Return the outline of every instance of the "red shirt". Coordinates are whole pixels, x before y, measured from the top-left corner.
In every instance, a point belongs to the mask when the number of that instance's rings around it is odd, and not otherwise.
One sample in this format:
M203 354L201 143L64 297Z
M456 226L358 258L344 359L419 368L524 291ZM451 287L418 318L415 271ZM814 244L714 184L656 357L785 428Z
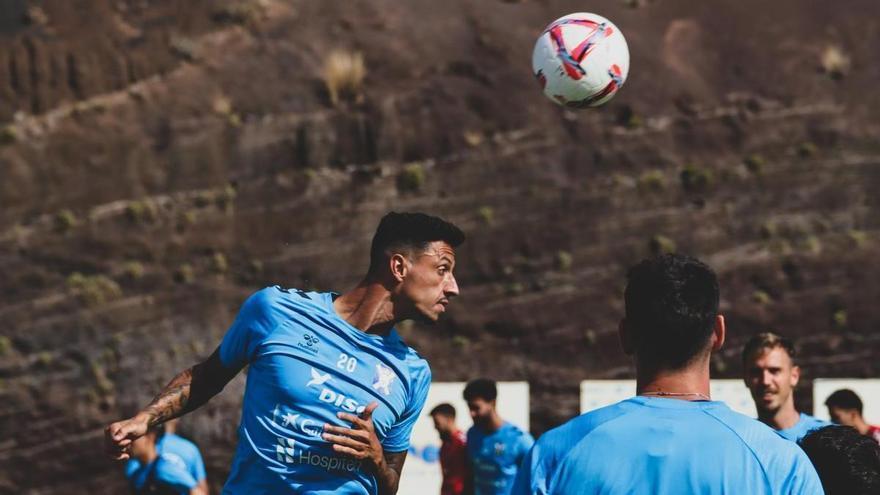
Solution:
M880 426L877 426L869 425L869 429L867 435L871 437L880 444Z
M466 477L469 475L466 448L466 437L464 433L460 431L456 431L449 439L443 441L440 451L440 461L443 477L441 491L441 495L461 495L464 491Z

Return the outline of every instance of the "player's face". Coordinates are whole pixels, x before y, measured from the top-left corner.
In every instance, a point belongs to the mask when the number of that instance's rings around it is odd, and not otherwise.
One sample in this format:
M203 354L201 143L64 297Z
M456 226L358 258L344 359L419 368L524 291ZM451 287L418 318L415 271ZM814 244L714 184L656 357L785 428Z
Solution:
M495 405L494 401L487 401L481 398L474 398L473 400L467 401L467 403L473 423L479 426L487 426L491 421Z
M791 358L783 348L777 347L754 356L751 363L747 363L745 380L758 410L773 412L778 410L792 398L793 389L797 385L799 377L799 370L797 366L793 366Z
M437 321L441 313L445 312L451 298L460 294L453 272L455 265L455 254L453 248L443 241L431 242L424 251L415 253L413 257L409 272L402 282L401 291L412 307L416 316L429 321Z
M434 414L432 417L434 423L434 427L442 438L446 438L454 429L454 418L451 418L443 414Z
M848 410L833 406L828 408L829 416L834 423L842 425L856 427L856 422L855 420L856 410Z

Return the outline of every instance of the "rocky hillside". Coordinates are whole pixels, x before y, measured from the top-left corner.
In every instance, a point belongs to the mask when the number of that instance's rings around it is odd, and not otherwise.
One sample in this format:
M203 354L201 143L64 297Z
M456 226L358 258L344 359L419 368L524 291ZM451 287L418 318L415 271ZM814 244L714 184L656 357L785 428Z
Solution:
M700 256L718 269L730 334L727 350L713 363L717 377L737 377L739 345L754 331L773 329L801 338L807 377L880 376L878 229L880 225L880 105L877 101L880 3L851 0L845 10L830 3L800 0L707 2L676 0L593 1L587 8L610 18L624 31L632 52L630 79L617 97L602 109L571 112L543 98L529 70L531 47L542 26L559 15L585 9L584 3L558 0L486 1L120 0L5 0L0 13L0 318L0 493L105 493L126 491L118 468L100 455L102 427L148 399L177 371L210 354L247 294L268 284L341 291L354 284L366 267L368 242L379 218L389 210L420 210L442 215L461 225L469 236L456 269L463 292L439 326L404 325L400 330L430 361L437 380L462 380L481 375L532 382L532 426L536 434L576 414L580 379L629 377L633 371L615 343L626 267L653 252L676 250ZM183 425L201 444L217 489L232 457L243 376ZM341 73L328 75L328 60L348 61Z

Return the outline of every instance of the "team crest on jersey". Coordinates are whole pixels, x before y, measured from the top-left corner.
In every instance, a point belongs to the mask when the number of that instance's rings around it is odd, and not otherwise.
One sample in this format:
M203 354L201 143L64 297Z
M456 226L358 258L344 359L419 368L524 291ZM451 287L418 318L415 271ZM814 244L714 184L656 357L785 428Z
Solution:
M498 442L494 444L494 452L495 456L500 456L504 454L505 450L505 444L500 442Z
M393 370L380 363L376 365L376 374L373 381L373 389L380 391L387 396L391 394L391 386L396 376Z

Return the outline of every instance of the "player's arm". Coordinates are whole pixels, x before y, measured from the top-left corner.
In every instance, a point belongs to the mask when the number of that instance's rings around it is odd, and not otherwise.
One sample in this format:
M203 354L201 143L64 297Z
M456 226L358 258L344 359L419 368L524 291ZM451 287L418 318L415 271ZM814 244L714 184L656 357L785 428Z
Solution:
M117 460L129 459L129 455L127 451L132 441L146 433L149 428L156 426L168 420L185 414L198 408L220 392L231 379L240 371L243 366L234 365L230 368L221 362L218 349L204 361L179 373L165 387L144 409L131 418L111 424L105 430L105 445L108 455Z
M397 493L399 484L400 477L407 455L407 451L402 452L386 453L383 454L384 465L376 466L377 471L376 476L379 487L379 493L384 494L393 495Z

